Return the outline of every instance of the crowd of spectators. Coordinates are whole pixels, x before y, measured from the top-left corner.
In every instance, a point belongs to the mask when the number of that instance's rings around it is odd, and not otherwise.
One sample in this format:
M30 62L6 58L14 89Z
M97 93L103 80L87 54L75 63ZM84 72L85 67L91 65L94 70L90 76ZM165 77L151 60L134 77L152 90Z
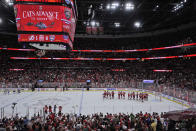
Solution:
M134 61L58 61L51 60L51 61L44 60L36 61L32 60L26 61L20 61L10 60L9 58L14 56L17 57L38 57L35 52L18 52L11 53L7 51L3 51L0 55L0 87L26 87L22 84L27 83L32 86L40 80L44 83L66 83L66 86L74 87L74 83L86 83L86 80L91 80L92 86L100 88L110 87L115 88L142 88L142 80L155 80L155 86L159 86L156 91L160 91L165 94L179 98L188 101L192 100L191 102L196 103L194 91L196 90L196 75L195 64L196 62L194 58L182 58L170 60L160 60L144 61L140 60ZM163 118L163 114L158 115L156 112L152 114L139 112L138 114L126 114L122 113L118 114L101 114L103 113L88 115L64 114L59 114L52 113L45 117L38 115L31 118L23 117L6 118L0 119L0 128L12 131L12 130L31 131L102 131L165 131L196 131L196 123L195 119L182 120L177 122ZM75 43L75 49L119 49L119 43L122 43L120 49L128 50L137 49L147 49L151 48L171 46L190 43L194 41L195 37L188 37L183 33L174 39L169 39L170 35L169 36L129 39L130 38L125 39L113 40L108 39L103 42L103 40L96 40L101 44L93 44L95 39L89 40L84 40L78 39ZM79 57L100 58L138 58L158 56L164 56L194 54L196 49L187 47L175 49L164 51L160 51L131 53L66 53L61 51L47 52L44 57L70 57L75 58ZM168 69L173 71L171 72L153 72L154 69ZM179 42L179 36L182 36L181 40Z
M104 61L106 62L90 61L67 61L69 62L61 61L27 61L11 62L6 65L2 65L0 77L0 83L34 83L39 80L43 80L43 82L57 82L61 83L64 82L69 83L80 82L84 82L87 80L92 80L90 82L105 85L110 85L114 87L118 87L120 82L123 86L130 87L137 87L137 83L141 83L144 79L156 80L158 84L164 84L171 87L176 87L184 89L191 89L195 90L196 78L196 71L194 68L194 59L189 60L178 60L162 61L128 62L110 62ZM173 71L171 72L153 72L154 69L168 69ZM113 70L114 69L124 69L123 71ZM9 69L23 69L18 71Z
M166 118L163 117L164 113L159 114L154 112L153 114L139 112L141 113L133 114L123 114L125 113L113 114L108 113L106 114L99 113L88 115L67 114L59 113L51 113L45 116L35 115L30 120L26 117L18 117L18 116L11 118L6 118L0 119L0 129L6 129L6 131L14 131L12 130L19 131L196 131L196 120L193 118L186 119L178 121L174 121L170 119Z
M65 86L70 87L82 87L86 86L86 81L89 80L91 81L91 86L98 88L143 88L142 84L143 80L155 80L154 90L161 92L185 100L190 100L194 103L196 103L195 97L196 93L194 93L196 89L196 80L195 59L174 59L172 60L163 60L132 62L127 61L123 62L121 61L117 62L99 61L38 61L9 61L6 65L2 65L0 77L0 87L21 87L25 88L32 87L36 83L42 87L61 87ZM171 72L154 72L153 69L168 69L173 71ZM38 83L40 79L41 83Z
M144 115L141 111L140 113L133 115L135 114L126 114L122 113L116 114L110 114L108 113L104 115L105 114L100 113L90 115L62 114L57 114L53 113L49 114L46 118L44 118L38 115L36 117L36 115L30 119L28 119L25 117L4 118L0 120L0 127L2 128L6 128L7 131L17 130L24 131L183 131L195 131L196 129L196 123L195 119L191 119L183 120L177 122L166 118L163 118L163 114L159 115L156 113L151 114L146 112Z

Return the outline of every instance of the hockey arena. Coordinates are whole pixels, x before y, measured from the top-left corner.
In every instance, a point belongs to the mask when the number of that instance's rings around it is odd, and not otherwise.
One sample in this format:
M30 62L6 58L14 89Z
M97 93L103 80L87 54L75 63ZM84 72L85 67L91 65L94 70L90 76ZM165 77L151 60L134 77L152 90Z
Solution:
M0 131L196 131L196 14L196 0L158 0L154 1L144 0L0 0Z
M34 114L38 114L43 115L45 105L52 106L52 111L55 104L57 107L57 111L59 106L62 106L62 112L70 113L75 114L83 114L88 115L102 112L103 114L110 113L114 114L123 113L132 113L136 114L142 111L143 113L147 112L151 113L156 112L160 114L166 112L174 110L180 110L187 109L189 106L185 104L180 104L174 101L151 94L149 94L148 98L141 99L141 97L137 96L137 92L134 99L133 97L128 97L128 93L134 92L134 90L114 91L114 97L108 95L104 95L104 91L96 90L87 91L82 89L66 91L53 91L55 90L47 91L39 91L35 92L27 91L19 93L15 93L11 92L9 94L5 94L1 93L1 108L4 108L5 116L10 116L18 114L20 116L33 116ZM14 110L12 113L13 109L11 107L13 103L16 103ZM117 95L121 92L125 92L125 96L121 95ZM113 91L108 91L111 93Z

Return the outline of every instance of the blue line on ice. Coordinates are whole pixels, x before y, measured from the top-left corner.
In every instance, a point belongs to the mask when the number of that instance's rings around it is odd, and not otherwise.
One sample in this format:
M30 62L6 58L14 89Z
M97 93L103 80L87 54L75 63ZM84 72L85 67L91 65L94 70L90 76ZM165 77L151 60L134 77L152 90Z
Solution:
M82 95L80 100L80 104L79 113L78 115L80 115L82 110L82 105L84 92L84 87L82 90Z

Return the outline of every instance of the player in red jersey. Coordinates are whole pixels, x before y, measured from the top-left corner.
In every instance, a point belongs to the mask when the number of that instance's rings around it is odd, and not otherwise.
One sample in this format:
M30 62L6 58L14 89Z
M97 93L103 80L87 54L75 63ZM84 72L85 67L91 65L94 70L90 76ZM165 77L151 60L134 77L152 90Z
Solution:
M121 95L119 91L118 93L118 98L119 100Z
M123 92L121 90L120 95L122 99L123 96Z
M130 99L134 98L133 97L133 93L131 91L130 95Z
M133 92L132 94L134 101L135 99L135 92Z
M106 98L106 91L104 91L103 95L103 99Z
M146 92L146 100L148 100L148 94Z
M48 112L48 107L49 106L45 105L44 110L45 114L49 113Z
M139 95L137 91L136 98L138 100Z
M106 94L107 98L109 97L109 92L108 90Z
M125 94L127 93L123 92L122 93L123 99L125 99Z
M52 112L52 108L53 107L49 106L49 111L50 115Z
M139 100L143 99L142 98L142 93L139 93Z
M59 106L59 109L58 116L61 116L62 112L61 114L62 110L62 106Z
M114 91L112 91L112 99L114 99Z
M131 100L132 98L132 93L130 91L128 94L128 99Z
M141 99L143 103L144 101L144 94L142 92Z

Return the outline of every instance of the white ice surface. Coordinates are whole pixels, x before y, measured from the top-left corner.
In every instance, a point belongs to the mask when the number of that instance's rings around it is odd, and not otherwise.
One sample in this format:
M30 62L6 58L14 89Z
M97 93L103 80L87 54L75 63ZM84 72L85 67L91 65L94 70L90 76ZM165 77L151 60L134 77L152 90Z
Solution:
M13 102L17 103L14 114L17 113L21 116L25 116L29 110L31 116L41 110L44 106L45 105L51 105L51 106L55 105L60 106L60 104L63 108L63 113L74 113L89 114L101 112L104 113L132 113L130 112L136 113L140 112L140 111L152 113L153 112L159 112L157 113L165 112L173 110L177 110L186 109L186 107L173 102L162 98L162 101L156 100L155 101L155 96L151 95L149 95L149 97L148 101L140 102L142 101L132 100L128 100L127 97L127 92L126 94L126 98L124 99L120 99L120 101L117 97L117 92L115 92L115 98L113 99L103 99L102 95L104 91L69 91L67 92L23 92L19 94L16 94L4 95L1 91L0 96L0 108L4 107L5 115L6 116L12 116L12 109L11 107Z

